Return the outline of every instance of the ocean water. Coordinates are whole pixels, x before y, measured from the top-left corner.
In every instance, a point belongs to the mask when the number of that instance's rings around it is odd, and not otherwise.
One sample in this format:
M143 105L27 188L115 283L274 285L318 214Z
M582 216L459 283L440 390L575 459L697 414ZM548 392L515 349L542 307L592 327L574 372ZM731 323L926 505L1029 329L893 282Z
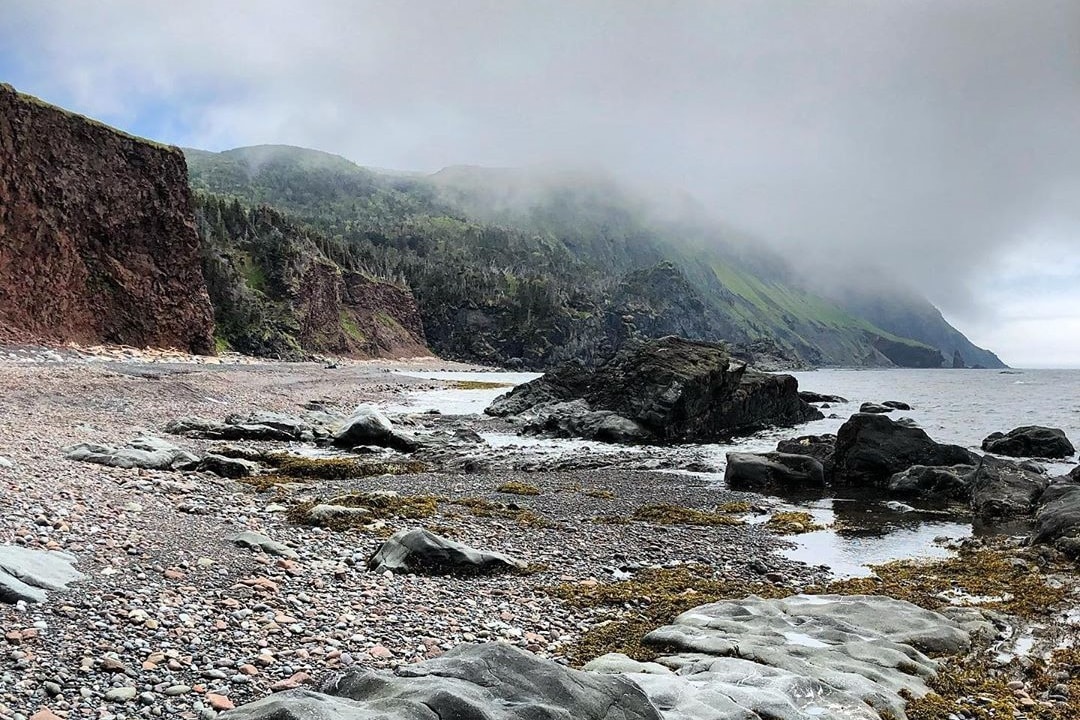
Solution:
M912 405L912 411L894 411L889 417L911 417L937 441L962 445L978 451L983 437L995 431L1007 431L1019 425L1036 424L1062 428L1075 445L1080 445L1080 370L1018 370L1005 373L994 370L822 370L794 373L801 389L842 396L850 401L822 410L837 416L791 428L772 429L728 443L694 446L696 455L709 460L719 472L691 474L722 486L725 453L736 451L760 452L774 450L778 440L807 434L835 433L862 402L902 401ZM940 539L958 540L975 532L969 521L946 515L931 507L899 504L871 489L854 495L822 493L768 500L778 508L808 511L819 523L838 527L794 537L786 556L809 564L828 566L837 577L868 575L870 565L898 559L944 557L950 553ZM419 411L434 408L446 414L478 414L506 389L493 388L473 390L451 389L413 392L403 402L387 408L394 411ZM577 452L624 452L628 449L587 441L484 434L491 445L510 443L533 447L540 456L560 457ZM430 379L522 383L539 376L532 373L507 373L428 372L407 374ZM1046 465L1051 474L1064 474L1079 462L1076 458Z
M835 432L847 417L866 401L900 400L912 405L912 411L894 412L891 417L911 417L936 441L961 445L978 450L983 438L995 431L1005 432L1020 425L1044 425L1063 429L1076 446L1080 441L1080 370L1012 370L1005 374L996 370L822 370L792 373L798 379L800 389L844 396L852 402L823 411L836 413L841 419L823 420L803 426L808 433Z

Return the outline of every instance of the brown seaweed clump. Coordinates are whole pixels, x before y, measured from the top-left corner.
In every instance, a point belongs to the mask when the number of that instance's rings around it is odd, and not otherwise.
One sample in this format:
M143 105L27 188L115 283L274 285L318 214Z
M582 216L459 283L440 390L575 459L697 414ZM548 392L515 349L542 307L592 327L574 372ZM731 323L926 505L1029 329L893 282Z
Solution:
M809 513L784 511L775 513L764 523L765 527L777 534L784 535L800 534L825 529L822 525L815 523L813 517Z
M744 524L742 520L727 513L701 510L667 503L660 503L641 506L633 513L633 519L665 525L693 525L706 526L739 525Z

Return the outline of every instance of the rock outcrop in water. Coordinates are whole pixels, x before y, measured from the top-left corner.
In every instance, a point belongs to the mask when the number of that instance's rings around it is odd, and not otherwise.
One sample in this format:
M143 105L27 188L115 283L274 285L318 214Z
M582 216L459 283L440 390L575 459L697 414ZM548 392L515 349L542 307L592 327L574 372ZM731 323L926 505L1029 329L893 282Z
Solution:
M213 317L202 274L199 245L184 155L178 150L142 140L19 93L8 85L0 85L0 334L10 339L118 343L140 346L174 347L197 353L213 353Z
M856 413L838 431L835 451L832 458L832 477L834 482L841 484L884 484L895 474L917 465L935 466L974 465L979 461L976 455L959 446L936 443L922 429L892 420L884 415Z
M672 336L649 342L629 345L595 370L573 362L517 387L494 402L485 412L500 417L520 415L543 421L535 429L560 434L627 442L685 442L712 441L773 426L792 425L823 417L820 412L798 397L797 381L791 376L760 373L732 360L723 346L712 343L692 341Z
M1056 459L1068 458L1075 454L1075 448L1062 430L1041 426L1023 426L1012 429L1007 433L995 432L984 439L981 446L984 451L1012 457L1036 457Z

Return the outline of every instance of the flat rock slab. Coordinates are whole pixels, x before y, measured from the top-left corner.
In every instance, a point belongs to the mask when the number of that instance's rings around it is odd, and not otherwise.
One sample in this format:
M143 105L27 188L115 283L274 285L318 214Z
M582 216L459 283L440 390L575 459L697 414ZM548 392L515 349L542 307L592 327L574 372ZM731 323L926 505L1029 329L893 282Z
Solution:
M938 665L926 653L952 654L970 647L970 631L959 622L902 601L876 596L796 596L770 601L755 597L700 606L680 615L673 624L647 634L644 642L676 652L657 661L675 671L669 679L650 674L648 680L638 680L660 707L683 708L672 717L701 718L743 718L768 717L791 720L827 717L845 720L871 720L886 712L904 719L904 693L918 698L927 692L926 680L935 674ZM726 714L691 711L692 707L706 706L718 696L726 696L743 710L741 715L733 708ZM606 670L603 657L592 664L593 669ZM619 660L616 666L625 673L626 662Z
M256 550L261 550L267 554L292 559L297 559L298 555L295 550L282 543L275 541L263 534L251 531L245 531L227 536L227 540L240 547Z
M199 463L199 457L160 438L145 436L136 439L121 447L83 443L63 448L66 459L93 463L122 468L141 468L159 470L169 470L192 469Z
M47 599L46 590L65 590L69 584L85 577L73 567L75 560L73 556L61 552L36 550L17 546L0 546L0 601L13 604L20 601L39 603Z
M231 720L644 720L662 720L662 716L637 685L625 677L572 670L501 642L478 645L459 645L439 658L399 668L393 673L349 669L329 682L318 691L296 690L282 692L232 710L221 717Z
M369 568L377 572L387 571L430 574L483 574L519 570L525 567L525 563L502 553L482 551L432 533L421 527L397 532L385 542L369 561Z

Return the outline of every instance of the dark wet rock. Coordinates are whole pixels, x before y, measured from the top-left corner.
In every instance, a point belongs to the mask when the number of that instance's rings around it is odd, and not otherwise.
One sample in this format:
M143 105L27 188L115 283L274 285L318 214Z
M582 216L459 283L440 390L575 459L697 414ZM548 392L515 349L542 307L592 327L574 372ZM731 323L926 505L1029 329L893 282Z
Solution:
M1030 460L1025 460L1019 463L1019 467L1030 472L1042 475L1047 475L1047 468L1040 463L1029 459Z
M725 481L728 487L734 489L757 489L780 488L786 489L819 488L825 485L824 469L822 463L810 455L773 452L762 454L740 453L728 453L725 474Z
M878 404L870 402L864 402L860 407L859 412L864 413L885 414L893 412L896 408L883 404Z
M1067 476L1080 483L1080 466L1075 467Z
M957 465L949 467L942 467L915 465L891 476L888 482L888 488L891 494L910 497L943 498L958 500L967 500L970 496L970 475L976 468L971 465Z
M84 576L73 567L75 560L74 556L61 552L36 550L19 546L5 545L0 547L0 602L15 604L20 601L35 603L44 602L47 598L46 590L61 591L67 589L68 584L81 580Z
M352 668L331 678L318 691L294 690L278 693L232 710L224 716L232 720L444 720L663 720L660 714L637 685L624 677L573 670L505 643L490 643L479 645L458 645L439 658L397 668L393 673Z
M212 473L224 477L234 479L248 477L260 471L260 464L246 459L229 457L211 453L204 456L197 466L198 471Z
M485 413L501 417L525 415L533 419L532 426L544 429L553 424L556 432L566 432L603 440L605 435L632 441L663 442L712 441L777 425L791 425L823 417L820 412L798 397L797 381L792 376L763 374L733 361L721 345L672 337L646 342L627 343L615 357L593 370L578 363L568 363L536 380L517 387L492 403Z
M995 432L984 439L981 446L984 451L1012 457L1035 457L1059 459L1068 458L1075 454L1076 450L1063 431L1059 429L1040 426L1024 426L1015 428L1007 433Z
M389 571L435 575L450 574L482 574L522 570L526 563L501 553L482 551L437 535L423 528L415 528L398 531L384 543L368 562L369 568L377 572Z
M395 429L389 419L373 406L361 405L356 408L350 417L345 420L334 434L331 442L340 447L352 447L360 445L373 445L392 448L405 452L412 452L419 448L419 443L409 434Z
M139 468L159 470L183 470L195 468L200 461L199 457L162 439L148 436L144 436L131 441L125 446L100 445L83 443L67 447L62 450L67 459L122 468Z
M1072 558L1080 557L1080 482L1068 477L1057 479L1049 484L1039 499L1039 506L1035 516L1035 531L1032 537L1032 542L1038 544L1053 544Z
M270 555L296 559L298 555L295 550L282 543L273 540L264 534L251 531L244 531L227 536L226 540L240 547L256 550L261 550Z
M805 455L815 458L828 470L830 466L836 443L836 436L831 434L824 434L819 436L809 435L799 437L778 442L776 450L781 453Z
M624 656L603 656L586 666L596 672L629 673L667 718L702 720L769 718L796 720L817 717L839 720L875 720L881 716L904 717L905 696L922 697L938 666L929 656L964 652L971 646L971 633L986 622L961 622L892 598L863 596L794 596L773 601L754 597L699 606L679 616L672 624L649 633L644 640L667 654L653 663L636 665Z
M922 429L895 422L883 415L859 413L854 415L839 428L833 462L833 481L842 484L872 484L883 483L896 474L916 465L937 466L976 465L979 457L960 446L940 444L934 441Z
M799 397L808 403L824 403L837 404L848 403L847 399L837 395L822 394L810 391L799 391Z
M1029 517L1049 482L1045 476L1025 470L1015 463L1000 460L990 457L984 457L971 476L971 505L976 517L986 520L1011 520Z
M913 408L907 403L900 401L884 401L880 405L898 410L905 411L909 411Z

